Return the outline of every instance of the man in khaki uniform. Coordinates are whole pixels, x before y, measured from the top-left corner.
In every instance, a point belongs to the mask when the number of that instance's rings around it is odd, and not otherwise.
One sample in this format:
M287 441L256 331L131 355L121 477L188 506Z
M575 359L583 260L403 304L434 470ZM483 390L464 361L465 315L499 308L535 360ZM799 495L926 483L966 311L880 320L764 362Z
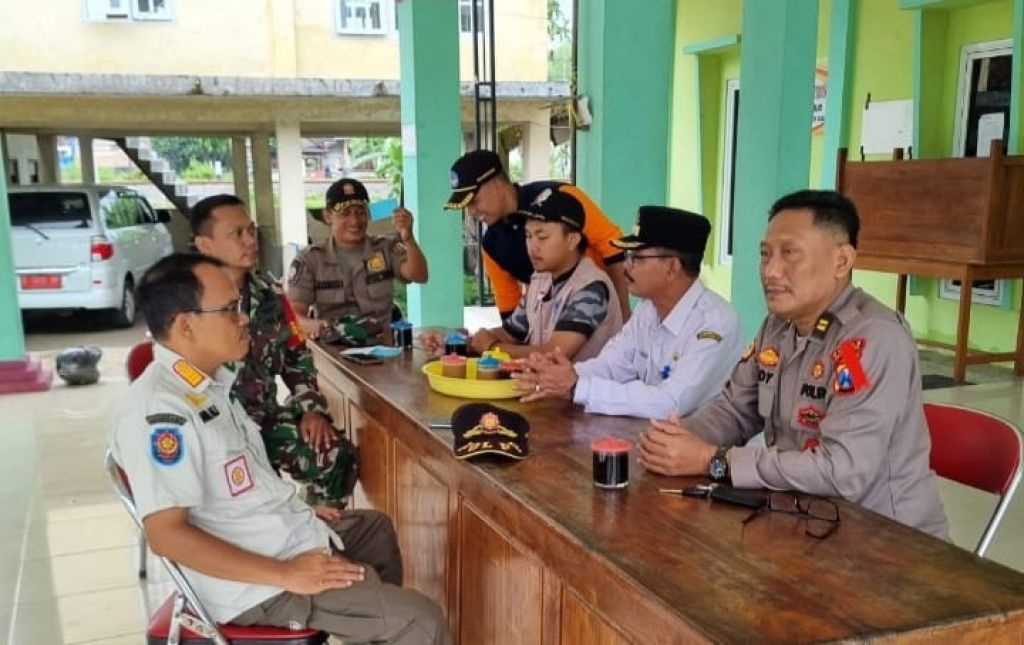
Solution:
M929 463L930 441L922 406L921 384L916 345L902 317L850 283L860 223L853 203L833 191L802 191L780 198L771 209L768 229L761 245L761 276L769 315L720 396L685 419L654 423L642 438L640 460L649 470L671 475L707 474L741 488L766 488L843 498L926 532L948 540L948 525ZM744 446L754 434L764 431L766 446Z
M331 236L327 241L309 246L298 254L290 266L288 278L288 296L300 317L300 322L307 333L315 337L322 328L345 316L366 317L364 326L371 335L378 335L389 326L394 305L394 278L408 282L425 283L428 276L426 260L412 233L413 215L403 208L395 209L393 220L398 236L393 238L367 235L369 195L364 185L355 179L343 178L331 185L326 194L326 206L323 212L324 220L331 226ZM308 316L311 306L315 311L315 316Z
M242 311L240 295L220 260L197 254L175 254L162 259L146 273L138 291L155 344L153 362L132 385L110 443L111 453L127 474L152 551L176 561L217 622L313 627L341 637L347 642L451 643L441 608L418 592L401 588L402 562L393 528L387 516L374 511L336 511L330 524L320 520L309 506L297 499L295 488L278 477L271 466L257 424L246 416L244 408L230 396L235 374L224 365L244 358L249 348L248 319Z

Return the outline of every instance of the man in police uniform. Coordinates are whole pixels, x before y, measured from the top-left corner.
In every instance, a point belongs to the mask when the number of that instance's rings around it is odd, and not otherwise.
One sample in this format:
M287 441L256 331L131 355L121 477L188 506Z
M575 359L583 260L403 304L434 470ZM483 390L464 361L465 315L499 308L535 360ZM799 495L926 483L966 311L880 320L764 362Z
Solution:
M560 352L532 355L517 387L528 394L523 401L545 398L565 398L584 406L586 412L665 420L671 413L688 414L717 396L740 355L744 341L737 314L726 300L703 286L698 275L711 226L706 218L683 210L657 206L639 207L635 234L612 243L625 251L626 278L632 294L643 299L625 327L592 359L573 364Z
M396 537L388 517L373 511L346 511L329 525L318 519L311 508L296 498L294 487L277 476L269 461L257 426L229 396L235 375L223 365L243 358L249 347L248 328L239 293L218 259L196 254L174 254L159 261L140 281L139 298L155 343L153 362L132 385L111 440L110 450L127 475L152 550L177 562L216 621L283 626L306 625L350 640L415 644L452 642L438 606L418 592L401 588L402 568Z
M851 284L859 227L855 206L836 192L804 190L780 198L771 209L767 232L760 246L760 273L769 314L719 397L682 421L654 422L641 439L640 462L650 470L669 475L707 474L740 488L765 488L844 498L923 531L948 539L948 525L929 463L930 441L924 415L916 345L903 318ZM764 430L766 446L743 445L749 438Z
M587 255L594 263L608 273L614 286L624 322L631 315L621 251L610 244L621 236L621 231L585 193L575 186L555 181L538 181L520 185L511 183L497 154L487 150L476 150L463 155L451 167L452 194L444 208L448 210L464 210L470 216L486 225L487 229L481 242L484 265L494 292L497 307L503 319L511 315L534 271L527 251L524 219L519 213L526 210L544 190L564 190L577 199L585 209L586 223L582 232L588 241Z
M402 207L394 211L393 222L398 234L395 238L367 236L369 196L364 185L355 179L342 178L327 189L324 219L331 227L331 237L325 242L311 245L299 253L290 266L288 280L288 297L298 312L304 329L314 338L321 329L346 315L365 318L363 324L371 335L378 336L390 325L394 303L394 278L406 282L425 283L428 277L427 262L413 235L413 215ZM307 317L311 307L316 311L315 317Z
M274 279L256 270L259 254L255 226L243 201L232 195L222 194L204 198L192 208L190 220L196 250L224 261L235 286L242 295L243 310L249 318L250 350L245 360L237 365L239 371L231 394L244 406L249 417L259 424L269 458L275 469L286 471L294 481L307 485L306 501L315 506L321 504L343 509L356 480L356 452L354 446L332 426L326 401L319 391L313 361L291 305ZM291 393L284 402L279 403L276 379L279 375Z

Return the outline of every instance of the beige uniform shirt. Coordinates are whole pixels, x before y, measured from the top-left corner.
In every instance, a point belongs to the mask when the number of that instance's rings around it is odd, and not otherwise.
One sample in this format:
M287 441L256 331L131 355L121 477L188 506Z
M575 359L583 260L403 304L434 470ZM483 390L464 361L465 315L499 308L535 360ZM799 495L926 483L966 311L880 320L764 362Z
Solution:
M319 319L332 321L346 315L374 317L386 327L390 323L394 297L394 278L401 279L399 268L406 258L406 247L396 238L368 236L364 242L360 259L352 265L341 258L332 235L326 242L311 245L300 252L290 266L288 278L288 296L290 300L314 305Z
M716 445L735 445L727 454L732 482L736 487L802 491L810 494L843 498L931 534L948 539L948 525L938 493L935 473L929 468L930 440L924 416L916 345L902 317L862 291L849 285L828 309L809 336L800 338L792 324L772 316L767 317L753 344L747 349L721 395L687 419L687 427ZM766 447L741 445L763 429Z
M222 366L212 379L158 343L154 347L154 361L130 387L131 392L117 417L118 421L109 446L114 457L128 475L137 509L141 517L169 508L188 508L190 523L205 532L245 550L284 561L314 548L327 549L332 542L341 550L342 542L296 495L295 488L276 475L267 457L259 428L229 396L235 375ZM215 619L222 623L282 592L281 588L224 580L183 568L185 575Z

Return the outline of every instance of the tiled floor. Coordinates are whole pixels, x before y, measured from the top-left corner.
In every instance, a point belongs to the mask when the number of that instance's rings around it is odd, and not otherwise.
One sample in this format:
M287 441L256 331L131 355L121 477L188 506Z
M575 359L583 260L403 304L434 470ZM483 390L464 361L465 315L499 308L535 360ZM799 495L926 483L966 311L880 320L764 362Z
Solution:
M4 485L0 490L0 641L18 645L58 645L62 643L124 645L143 643L144 622L149 610L167 596L171 588L163 572L151 562L149 580L141 584L136 575L136 533L129 519L116 502L101 465L112 409L127 387L121 362L128 347L142 337L141 328L108 332L72 322L72 333L45 326L30 327L29 350L51 363L54 351L72 343L95 343L105 348L100 384L70 389L57 379L51 392L0 397L0 416L5 448L0 454L0 472L4 473ZM926 392L928 400L963 402L1024 423L1024 383L1007 379L995 382ZM955 542L972 547L992 506L991 497L945 483L942 492L952 523ZM1010 510L990 552L990 558L1024 571L1024 492ZM488 324L486 312L466 312L471 327Z

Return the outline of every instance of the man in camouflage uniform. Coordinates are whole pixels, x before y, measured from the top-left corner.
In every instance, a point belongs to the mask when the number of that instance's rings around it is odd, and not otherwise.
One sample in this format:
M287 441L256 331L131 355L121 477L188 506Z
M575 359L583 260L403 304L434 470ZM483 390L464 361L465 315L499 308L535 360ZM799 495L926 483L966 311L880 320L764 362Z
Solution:
M393 212L393 223L397 233L396 238L367 235L369 219L369 195L364 185L355 179L342 178L330 186L326 193L326 206L323 212L324 221L331 227L331 235L326 241L311 245L300 252L290 265L288 279L288 296L298 312L300 322L307 334L316 337L321 330L347 316L359 318L363 327L377 342L390 325L394 303L394 281L425 283L428 277L427 262L413 235L413 214L401 207ZM316 314L309 316L311 308Z
M315 367L293 310L277 284L268 276L261 275L254 270L258 259L258 246L254 225L243 202L232 195L216 195L200 201L193 209L191 223L196 249L225 262L242 296L244 313L249 317L250 350L244 362L236 365L238 373L231 393L260 427L269 459L277 471L287 472L293 480L307 485L307 502L343 508L357 478L356 452L353 445L332 426L326 402L317 387ZM279 375L292 394L280 403L276 379Z

